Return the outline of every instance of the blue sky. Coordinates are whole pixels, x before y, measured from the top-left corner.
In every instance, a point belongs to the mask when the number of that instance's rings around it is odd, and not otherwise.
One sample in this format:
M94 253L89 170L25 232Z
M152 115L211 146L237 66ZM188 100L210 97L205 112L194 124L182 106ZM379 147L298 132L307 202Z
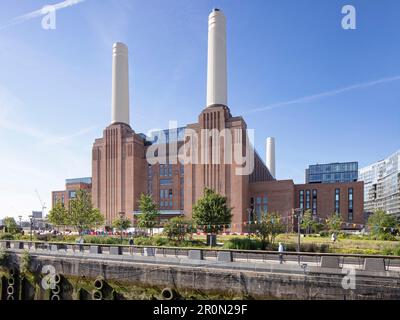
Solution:
M363 166L388 156L400 147L400 40L400 2L393 0L343 1L295 0L148 0L144 1L120 0L87 0L56 12L56 30L44 30L41 26L42 16L16 18L60 1L24 0L2 0L0 7L0 215L26 216L41 207L35 192L36 188L49 208L51 201L50 191L64 188L64 179L91 175L91 149L94 139L102 136L102 130L110 123L111 77L111 50L113 42L122 41L128 45L130 52L131 125L136 132L145 132L153 128L167 128L169 120L177 120L179 125L195 122L206 101L207 17L213 7L221 7L227 18L228 40L228 103L233 115L243 115L249 128L254 128L257 151L264 157L266 136L274 136L276 140L277 178L282 179L290 178L299 183L304 182L304 170L309 164L339 161L357 161ZM344 30L341 26L341 8L346 4L353 4L357 11L357 30Z

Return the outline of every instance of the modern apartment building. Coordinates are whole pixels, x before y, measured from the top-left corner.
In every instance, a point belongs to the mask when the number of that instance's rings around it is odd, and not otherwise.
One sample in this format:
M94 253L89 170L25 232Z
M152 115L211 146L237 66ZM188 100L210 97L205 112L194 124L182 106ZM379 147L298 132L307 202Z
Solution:
M399 150L387 158L360 169L359 172L359 181L364 181L364 206L366 212L372 212L377 209L385 210L388 214L392 214L400 217L400 150Z
M305 179L306 183L337 183L352 182L357 181L358 175L358 162L347 162L343 163L336 163L320 164L310 165L308 169L306 169L305 175Z

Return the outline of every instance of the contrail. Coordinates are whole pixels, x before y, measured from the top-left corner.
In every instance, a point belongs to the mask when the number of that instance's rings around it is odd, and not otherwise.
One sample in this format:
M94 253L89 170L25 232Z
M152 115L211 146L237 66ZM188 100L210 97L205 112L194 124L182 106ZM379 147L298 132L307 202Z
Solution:
M364 83L357 84L342 88L334 90L307 96L292 100L271 104L264 107L257 108L249 110L243 113L246 114L269 110L286 106L295 104L299 104L312 101L323 98L337 95L346 92L362 88L370 87L381 84L400 80L400 75L381 79Z
M34 18L36 18L45 14L42 10L44 9L40 9L17 17L11 20L7 23L4 25L0 26L0 30L19 24L23 23ZM82 2L87 1L85 0L65 0L65 1L50 5L48 5L55 9L53 10L58 10L73 6Z

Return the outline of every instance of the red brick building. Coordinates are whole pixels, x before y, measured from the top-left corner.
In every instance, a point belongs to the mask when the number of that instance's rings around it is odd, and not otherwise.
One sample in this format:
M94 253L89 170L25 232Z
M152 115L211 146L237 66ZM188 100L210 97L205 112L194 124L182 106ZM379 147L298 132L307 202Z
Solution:
M58 201L59 201L66 207L68 207L69 201L71 199L75 198L77 190L82 189L86 190L91 193L92 184L92 180L89 176L84 178L68 179L66 179L65 184L65 190L59 191L53 191L52 194L52 206L53 208Z
M316 218L324 218L338 211L347 223L363 224L363 182L332 184L317 184L295 185L292 180L276 180L251 145L251 131L247 131L247 124L242 117L232 115L227 103L226 36L225 18L220 10L214 8L209 17L209 35L207 85L207 105L203 108L199 107L199 116L197 121L182 128L170 131L161 131L150 137L135 132L130 125L129 106L128 47L121 43L115 43L113 49L112 97L112 123L104 129L102 137L94 141L92 152L92 199L94 204L105 216L106 224L109 225L123 212L130 217L135 214L141 214L138 210L138 201L141 194L151 194L158 205L164 218L180 215L191 217L193 205L203 196L204 188L208 187L227 197L233 216L231 230L237 232L246 231L246 226L253 213L259 215L261 211L278 212L286 223L291 225L295 208L311 209ZM54 193L57 197L63 193Z

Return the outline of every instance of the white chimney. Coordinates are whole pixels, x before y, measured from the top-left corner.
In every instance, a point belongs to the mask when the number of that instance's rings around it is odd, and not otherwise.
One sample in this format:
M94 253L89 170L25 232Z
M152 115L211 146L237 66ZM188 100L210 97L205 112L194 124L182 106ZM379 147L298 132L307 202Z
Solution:
M271 174L274 178L276 178L275 167L275 138L273 137L268 137L266 141L266 165Z
M122 43L118 42L113 45L112 77L112 123L124 123L129 125L130 121L129 116L129 76L128 53L128 47Z
M227 106L227 65L226 42L226 19L222 12L218 9L213 9L209 16L208 25L208 57L207 80L207 107L217 104Z

